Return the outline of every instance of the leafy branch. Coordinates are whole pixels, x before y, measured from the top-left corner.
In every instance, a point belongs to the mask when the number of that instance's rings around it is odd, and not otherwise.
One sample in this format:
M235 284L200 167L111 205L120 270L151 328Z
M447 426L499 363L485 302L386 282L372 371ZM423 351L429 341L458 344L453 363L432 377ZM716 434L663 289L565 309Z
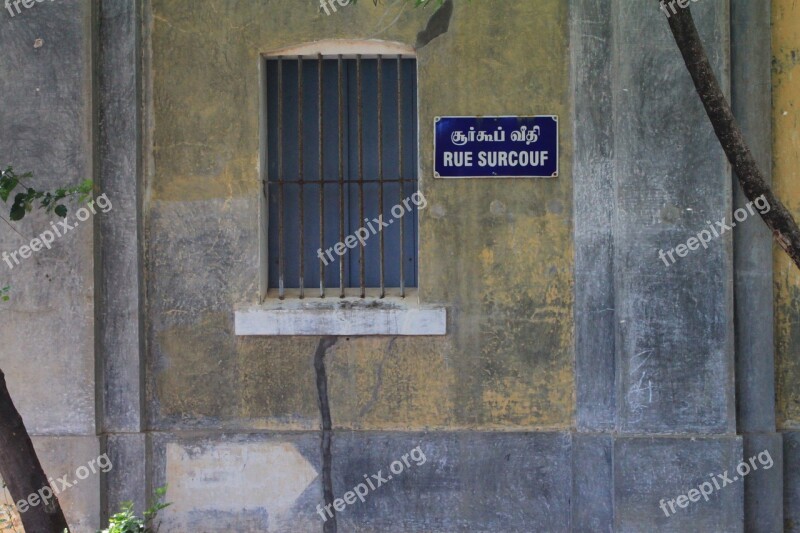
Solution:
M79 203L90 197L93 185L91 180L85 180L77 185L59 188L54 191L41 191L27 185L22 181L34 177L30 172L19 175L14 172L12 167L8 167L0 172L0 199L6 203L19 185L25 190L15 195L10 210L10 220L17 221L23 219L26 214L32 211L37 201L39 202L38 207L49 213L53 213L62 218L66 217L68 209L63 202L77 196Z
M172 504L164 501L167 490L167 486L156 489L155 493L155 502L152 507L144 511L143 518L137 517L134 512L134 504L131 502L123 502L121 505L122 510L111 517L109 523L109 527L97 533L155 533L159 530L159 525L156 521L158 513Z
M66 217L68 210L64 202L76 198L81 204L91 197L93 186L92 180L85 180L79 184L67 187L60 187L51 192L38 190L25 184L24 180L34 177L32 173L16 174L10 165L4 170L0 170L0 199L7 203L12 194L19 187L25 190L15 193L10 209L9 217L11 221L18 221L35 208L38 200L38 208L43 209L48 213L53 213L62 218ZM0 301L9 301L10 285L0 287ZM17 233L20 234L9 221L0 215L1 220Z

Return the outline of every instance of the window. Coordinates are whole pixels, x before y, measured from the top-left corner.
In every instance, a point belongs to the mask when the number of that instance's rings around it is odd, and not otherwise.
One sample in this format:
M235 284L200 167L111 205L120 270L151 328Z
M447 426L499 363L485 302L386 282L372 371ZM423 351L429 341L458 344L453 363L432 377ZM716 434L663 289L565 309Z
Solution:
M266 244L262 242L262 258L267 262L263 280L267 284L269 296L305 298L359 296L405 296L407 288L417 286L417 206L408 200L418 192L417 155L416 59L404 55L347 55L285 56L264 58L264 87L262 137L264 199L268 216L262 221Z

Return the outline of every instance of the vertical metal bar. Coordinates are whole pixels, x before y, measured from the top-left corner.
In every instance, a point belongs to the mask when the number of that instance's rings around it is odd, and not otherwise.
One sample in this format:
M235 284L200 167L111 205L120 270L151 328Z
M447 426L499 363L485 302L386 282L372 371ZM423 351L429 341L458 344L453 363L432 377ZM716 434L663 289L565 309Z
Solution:
M318 143L319 171L319 223L320 229L319 233L320 249L324 249L324 186L323 133L323 89L322 85L323 77L323 57L319 53L318 58ZM320 293L320 298L325 298L325 273L323 260L320 259L319 269L320 269L319 283Z
M379 220L383 220L384 177L383 172L383 113L382 109L383 101L383 72L382 65L383 59L381 55L378 55L377 64L377 108L378 136L378 166L379 188ZM380 273L380 298L385 298L384 249L384 233L381 231L379 235Z
M278 144L277 148L278 162L279 195L278 202L279 233L278 237L279 243L279 299L283 300L285 296L285 259L284 236L284 175L283 152L283 58L279 56L278 61Z
M338 140L339 162L338 176L339 180L339 242L344 242L344 138L343 115L344 111L343 94L343 62L342 55L338 55ZM340 298L345 298L345 284L344 277L345 269L344 256L339 256L339 272Z
M363 159L363 106L362 83L362 57L360 53L357 56L357 117L358 149L358 178L359 200L359 220L364 220L364 190ZM359 259L359 275L360 297L365 299L365 253L364 244L362 243L359 248L360 252Z
M402 56L398 55L397 60L397 96L398 138L399 184L399 205L404 199L404 181L403 140L402 100ZM400 267L399 271L400 279L400 296L405 298L404 262L405 260L404 253L405 240L404 233L404 221L405 217L400 218L400 255Z
M304 299L304 195L304 177L303 114L303 60L300 56L297 61L298 69L298 105L297 109L298 117L298 133L298 167L299 189L299 203L298 207L299 215L299 297Z

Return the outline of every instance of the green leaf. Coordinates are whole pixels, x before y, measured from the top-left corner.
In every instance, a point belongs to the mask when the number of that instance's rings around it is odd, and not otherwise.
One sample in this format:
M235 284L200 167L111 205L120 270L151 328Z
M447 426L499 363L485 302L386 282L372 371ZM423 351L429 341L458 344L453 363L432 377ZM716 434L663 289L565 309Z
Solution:
M24 218L26 213L25 204L16 203L11 207L10 214L10 219L13 221L18 221Z
M19 182L17 178L3 175L5 176L0 180L0 198L5 202L7 201L10 194Z
M67 214L68 210L66 206L62 204L61 205L57 205L54 209L55 214L62 218L65 218Z

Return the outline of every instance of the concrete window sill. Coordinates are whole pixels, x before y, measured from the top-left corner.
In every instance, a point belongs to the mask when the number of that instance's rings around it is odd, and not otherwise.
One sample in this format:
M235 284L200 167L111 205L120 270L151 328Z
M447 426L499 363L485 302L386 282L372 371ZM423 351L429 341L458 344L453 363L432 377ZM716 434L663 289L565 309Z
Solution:
M383 298L369 297L362 299L357 296L316 298L308 298L310 290L306 290L307 298L301 299L288 291L284 300L278 300L270 295L263 304L238 307L235 311L235 333L239 336L254 336L387 335L413 336L418 335L446 335L446 308L441 306L419 305L416 291L409 291L406 297L390 296Z

